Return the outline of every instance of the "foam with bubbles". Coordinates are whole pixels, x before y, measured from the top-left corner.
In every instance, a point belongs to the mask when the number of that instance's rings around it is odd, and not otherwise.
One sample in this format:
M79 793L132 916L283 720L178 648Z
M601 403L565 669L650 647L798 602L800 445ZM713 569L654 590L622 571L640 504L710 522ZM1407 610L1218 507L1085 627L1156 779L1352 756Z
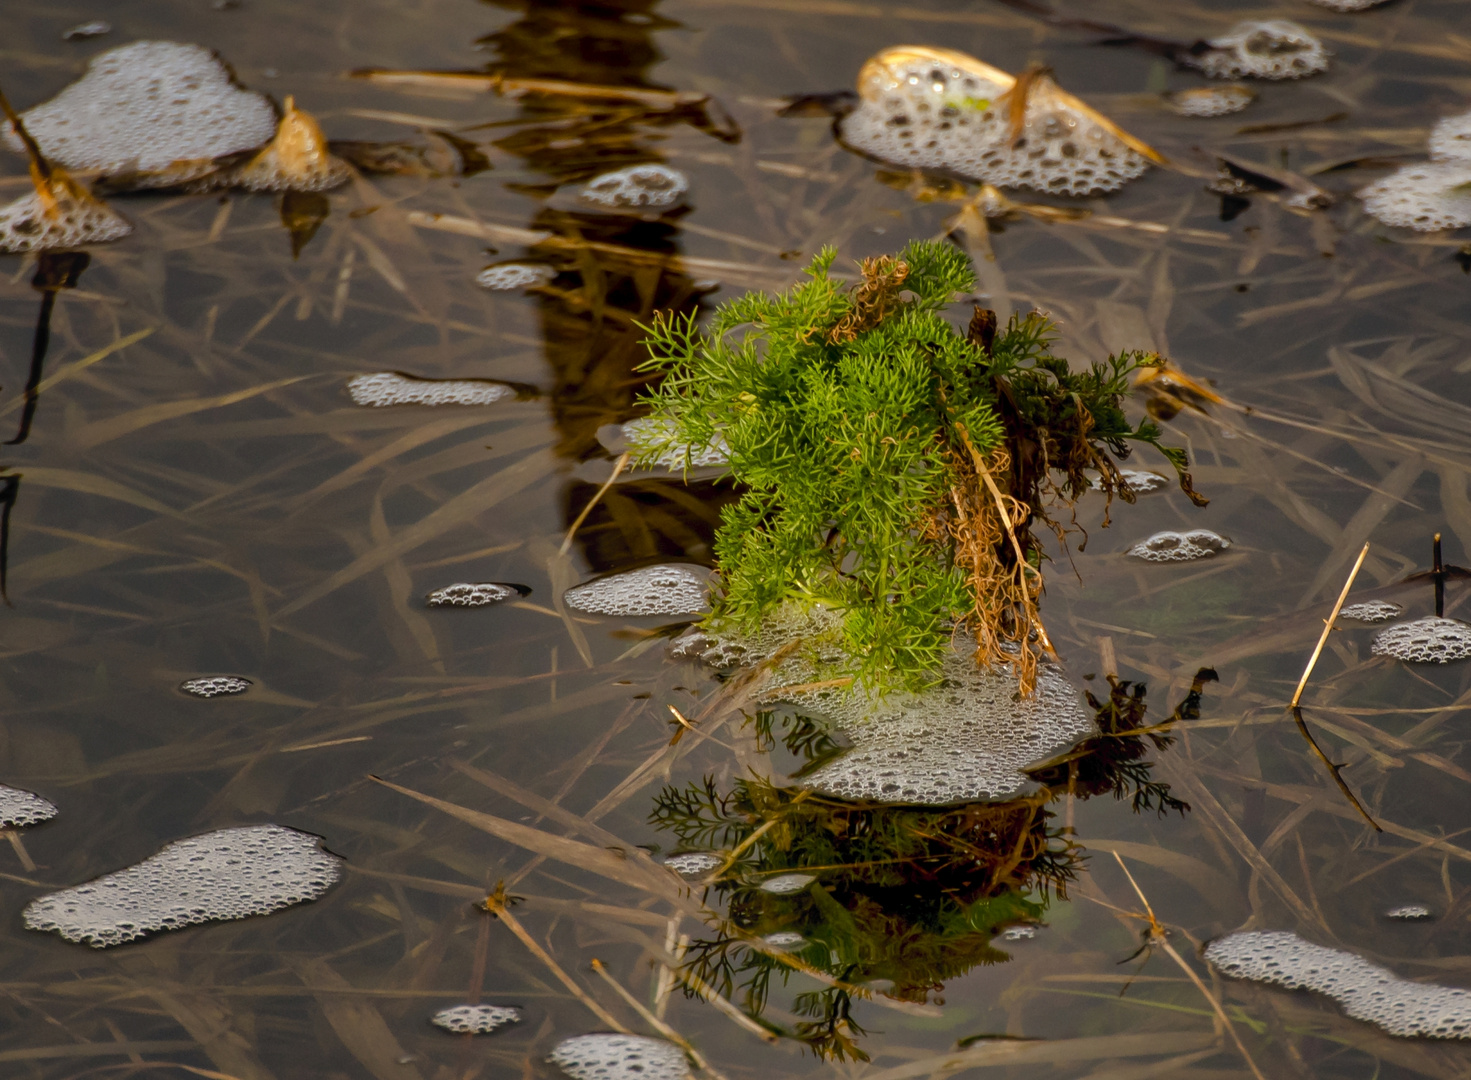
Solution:
M47 201L36 191L0 207L0 253L29 253L109 242L125 237L133 230L130 223L59 170L45 183L50 196Z
M74 26L63 32L62 39L68 41L79 40L106 35L112 31L112 25L104 20L92 20Z
M902 45L879 53L865 64L859 75L860 106L840 121L840 134L850 146L872 156L905 167L939 169L998 186L1026 187L1057 194L1083 195L1114 190L1144 173L1149 161L1094 111L1064 92L1044 74L1029 89L1020 135L1013 141L1007 103L1000 101L1015 85L1015 78L960 52Z
M514 391L504 384L479 380L436 380L408 376L395 372L382 372L353 377L346 386L354 404L367 407L384 407L402 405L487 405L515 395Z
M1452 619L1430 616L1386 628L1374 637L1371 650L1374 655L1385 656L1404 661L1422 663L1446 663L1471 656L1471 624Z
M1126 553L1130 556L1153 562L1170 562L1187 561L1211 557L1230 547L1230 540L1208 530L1192 530L1184 533L1166 530L1153 535L1130 548Z
M689 876L698 876L709 872L723 865L725 858L719 854L708 852L689 852L671 855L663 860L663 865L682 875Z
M1165 99L1170 108L1179 115L1192 118L1211 118L1237 113L1248 107L1257 97L1256 92L1245 86L1237 84L1193 88L1166 94Z
M1037 931L1036 927L1032 925L1023 925L1006 928L1002 933L1003 940L1012 943L1035 939Z
M237 676L207 676L185 680L178 687L179 691L192 697L208 698L239 695L247 692L253 684L249 679Z
M519 263L503 263L486 267L475 278L476 284L491 291L508 291L542 285L546 284L556 277L558 271L553 267L543 264Z
M791 895L804 891L816 878L812 875L796 873L768 877L757 886L762 891L775 895Z
M1395 907L1385 912L1385 917L1401 921L1424 921L1433 918L1431 910L1427 906L1420 904L1408 904Z
M790 949L799 947L805 944L807 939L800 933L793 931L778 931L765 935L762 939L767 945L781 949Z
M465 1004L439 1010L430 1018L430 1023L444 1030L458 1034L489 1034L507 1025L520 1022L521 1014L517 1008L479 1004Z
M171 843L140 864L34 900L23 910L24 925L31 930L55 932L66 940L101 948L133 941L153 933L206 922L232 920L267 914L320 897L341 877L341 859L321 849L318 837L276 825L258 825L224 829Z
M1205 957L1225 975L1324 994L1337 1000L1348 1016L1377 1025L1393 1035L1406 1037L1471 1038L1471 994L1464 990L1407 981L1355 954L1315 945L1285 931L1253 931L1229 935L1206 946Z
M296 108L293 97L287 96L283 114L271 142L249 161L228 176L228 183L252 191L273 191L322 192L339 186L349 180L352 174L349 166L330 152L326 138L318 123L310 114Z
M426 596L425 602L427 607L480 607L492 605L522 595L519 589L513 586L492 582L458 583L433 591Z
M1237 24L1226 34L1208 41L1210 49L1198 54L1183 53L1178 57L1181 63L1198 69L1208 76L1219 78L1239 78L1248 77L1272 80L1295 79L1320 73L1328 69L1330 54L1320 41L1302 26L1286 20L1248 20Z
M622 426L623 440L632 454L640 458L644 464L675 470L691 468L726 466L729 462L729 446L720 435L702 448L672 442L673 425L668 421L653 417L643 417L625 422Z
M598 1033L568 1038L558 1044L547 1059L574 1080L686 1080L690 1075L688 1062L683 1051L674 1043L648 1036Z
M1427 146L1432 160L1471 162L1471 111L1453 116L1443 118L1434 126L1428 140Z
M604 210L663 210L677 205L688 190L689 180L682 172L661 164L641 164L623 168L599 176L588 182L580 191L578 197L585 205Z
M1135 494L1146 494L1161 490L1169 486L1170 482L1166 477L1152 471L1129 469L1122 469L1119 474L1121 478ZM1089 482L1094 490L1102 490L1102 483L1100 475L1094 474Z
M1360 190L1358 194L1367 212L1387 225L1429 232L1471 226L1471 191L1461 189L1471 181L1471 167L1466 162L1448 161L1434 161L1408 165Z
M1399 616L1403 610L1402 605L1380 600L1375 600L1348 605L1341 609L1340 617L1363 622L1382 622Z
M1310 0L1308 1L1322 7L1341 13L1354 13L1364 11L1383 3L1388 0Z
M59 811L55 805L34 793L0 784L0 828L20 828L29 827L54 818Z
M609 575L568 589L563 597L568 607L591 613L618 616L692 615L706 610L709 572L705 567L685 564L663 564Z
M276 112L265 97L235 84L228 68L213 51L198 45L164 41L139 41L103 52L92 59L84 76L52 99L23 113L22 120L49 160L69 168L115 172L161 172L177 161L208 160L260 146L273 138L277 128ZM18 151L22 145L6 124L6 143Z

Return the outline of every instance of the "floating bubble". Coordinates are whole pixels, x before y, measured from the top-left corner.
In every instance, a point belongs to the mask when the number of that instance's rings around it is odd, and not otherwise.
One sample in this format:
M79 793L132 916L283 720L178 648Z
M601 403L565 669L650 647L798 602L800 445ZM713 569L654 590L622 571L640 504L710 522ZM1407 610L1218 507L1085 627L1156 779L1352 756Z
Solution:
M194 697L207 698L245 694L253 684L251 680L237 676L210 676L184 680L177 688L183 693Z
M718 868L725 862L724 856L708 852L691 852L672 855L663 860L663 865L682 875L691 876L702 875Z
M1271 80L1296 79L1323 72L1328 68L1330 54L1318 39L1298 24L1285 20L1247 20L1236 25L1225 35L1208 41L1210 49L1198 54L1180 53L1179 62L1197 68L1209 76L1219 78L1251 77Z
M1126 555L1153 562L1166 562L1187 561L1215 556L1231 546L1228 539L1208 530L1194 530L1184 533L1169 531L1159 532L1130 548Z
M1428 139L1428 149L1432 159L1443 161L1457 161L1471 163L1471 111L1458 115L1444 118L1437 122Z
M1399 616L1403 610L1402 605L1380 600L1375 600L1349 605L1340 610L1340 617L1363 622L1382 622Z
M440 380L421 378L394 372L381 372L353 377L346 386L354 404L370 407L384 407L400 405L487 405L515 395L507 385L486 380Z
M1035 939L1037 931L1037 927L1030 925L1023 925L1010 927L1004 930L1001 936L1006 942L1017 942Z
M482 287L495 291L507 291L537 286L546 284L556 277L558 271L553 267L542 264L518 263L503 263L486 267L475 278L476 283Z
M706 611L709 572L705 567L683 564L664 564L610 575L567 589L563 601L571 608L591 613L619 616L691 615Z
M475 1005L466 1004L438 1010L430 1019L430 1023L437 1027L458 1034L489 1034L508 1024L521 1022L521 1014L517 1008L479 1004Z
M24 909L24 925L31 930L54 931L66 940L102 948L136 940L152 933L205 922L231 920L266 914L322 896L341 876L341 859L322 850L315 836L272 824L225 829L170 843L153 856L132 867L35 899Z
M1312 3L1342 13L1351 13L1364 11L1383 3L1388 0L1308 0Z
M1471 992L1437 985L1409 982L1355 954L1310 944L1289 931L1254 931L1229 935L1206 946L1205 957L1227 976L1322 993L1337 1000L1349 1017L1375 1024L1391 1034L1404 1037L1471 1038Z
M0 252L25 253L111 242L132 233L132 225L61 170L57 168L49 179L41 181L46 194L36 191L0 207Z
M0 828L22 828L32 826L54 818L58 812L58 808L46 799L28 791L0 785Z
M1000 186L1027 187L1052 193L1079 195L1114 190L1142 174L1156 154L1061 88L1046 74L1028 80L1021 129L1012 131L1009 95L1018 84L1012 76L965 54L951 50L901 46L882 51L865 64L857 79L861 105L838 123L841 136L854 149L900 166L944 170L967 178Z
M429 607L483 607L524 595L521 589L511 585L492 582L458 583L433 591L426 596L425 604Z
M1243 110L1257 98L1257 93L1244 85L1232 84L1224 86L1194 88L1178 91L1164 95L1167 103L1172 110L1180 115L1193 118L1212 118L1236 113Z
M691 1073L684 1052L672 1042L647 1036L599 1033L565 1039L556 1046L548 1059L574 1080L685 1080Z
M1367 212L1387 225L1429 232L1463 227L1471 223L1471 192L1464 188L1471 180L1471 162L1440 161L1408 165L1360 190L1358 194Z
M63 40L80 40L105 35L112 31L111 23L101 20L93 20L76 25L65 31L62 35Z
M625 422L622 426L623 438L630 452L644 464L675 470L728 465L730 448L719 434L710 444L698 448L673 442L674 427L669 421L650 417L643 417Z
M203 173L215 168L211 159L260 146L270 140L278 127L275 111L265 97L236 85L228 68L215 53L201 46L163 41L140 41L106 51L92 59L84 76L49 101L24 112L21 118L48 158L68 168L117 172L161 172L177 161L201 161ZM12 149L21 150L20 140L7 127L6 142Z
M659 164L639 164L598 176L583 187L577 197L585 204L602 209L623 210L665 209L676 205L688 190L689 180L684 174L672 168Z
M1373 654L1409 662L1430 663L1445 663L1471 656L1471 624L1452 619L1431 616L1389 627L1375 636L1371 649Z
M1419 904L1409 904L1395 907L1385 912L1386 918L1404 921L1422 921L1431 919L1433 916L1431 911L1427 906Z
M801 946L806 943L806 939L802 934L792 931L778 931L764 936L762 940L768 945L776 948L787 949Z
M1167 478L1151 471L1128 469L1119 472L1121 478L1135 494L1147 494L1166 488L1171 483ZM1095 473L1090 482L1093 490L1102 490L1102 479Z
M317 122L310 114L296 108L293 97L286 96L284 111L275 134L270 143L248 162L228 176L228 183L253 191L323 192L339 186L351 178L350 166L330 153L325 136Z
M794 873L771 877L763 880L759 886L760 890L775 895L791 895L805 890L816 878L812 875Z

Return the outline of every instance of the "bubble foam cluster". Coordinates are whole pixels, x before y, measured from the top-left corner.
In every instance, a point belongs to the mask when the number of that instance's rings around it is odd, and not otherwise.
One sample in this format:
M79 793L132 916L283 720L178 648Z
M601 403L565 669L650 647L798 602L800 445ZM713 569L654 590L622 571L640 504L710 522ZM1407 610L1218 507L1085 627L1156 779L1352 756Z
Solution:
M806 943L806 938L800 933L793 931L778 931L766 935L761 939L768 945L776 948L785 949L800 947Z
M177 688L186 695L202 698L239 695L248 691L253 684L251 680L237 676L209 676L185 680Z
M521 1022L521 1014L517 1008L479 1004L475 1005L466 1004L438 1010L430 1019L430 1023L444 1030L459 1034L489 1034L508 1024Z
M341 877L341 859L321 849L318 837L274 824L224 829L171 843L140 864L34 900L24 909L24 925L31 930L55 932L66 940L102 948L136 940L149 934L212 921L226 921L267 914L320 897Z
M1116 189L1143 174L1149 162L1104 119L1043 75L1030 85L1020 132L1013 139L1009 103L1001 100L1017 83L1013 77L965 54L949 50L904 46L883 51L866 62L859 76L860 106L840 122L841 137L854 149L900 166L942 170L997 186L1026 187L1057 194L1083 195Z
M1230 540L1208 530L1194 530L1184 533L1166 530L1155 534L1128 549L1126 555L1153 562L1166 562L1189 561L1213 556L1230 547Z
M577 197L586 205L605 210L638 210L665 209L675 206L688 190L689 180L682 172L661 164L639 164L600 175L586 184Z
M1402 921L1424 921L1432 918L1432 912L1427 906L1419 904L1408 904L1395 907L1385 912L1385 917Z
M1155 472L1145 470L1125 469L1119 471L1119 476L1135 494L1147 494L1166 488L1170 482L1167 478ZM1095 490L1102 490L1102 478L1095 473L1091 479L1091 487Z
M207 160L260 146L273 138L277 128L276 114L266 97L235 85L229 70L216 54L203 46L165 41L139 41L103 52L92 59L84 76L47 102L26 111L21 118L48 158L68 168L117 172L128 170L161 171L177 161ZM15 151L23 148L7 124L6 142Z
M763 880L758 887L762 891L776 895L792 895L804 890L816 879L813 875L794 873L775 876Z
M1285 20L1247 20L1236 25L1225 35L1208 41L1209 49L1197 55L1185 53L1179 56L1180 63L1199 69L1209 77L1234 78L1250 77L1271 80L1296 79L1327 71L1331 55L1318 39L1298 24Z
M1471 624L1452 619L1431 616L1385 628L1375 636L1371 649L1373 654L1409 662L1428 663L1446 663L1471 656Z
M57 807L47 800L31 792L0 784L0 828L20 828L29 827L54 818L59 811Z
M486 267L475 278L476 284L491 291L508 291L542 285L546 284L556 277L557 271L554 267L543 264L519 263L503 263Z
M1289 931L1255 931L1233 934L1208 944L1204 956L1225 975L1295 989L1306 989L1335 998L1349 1017L1375 1024L1391 1034L1404 1037L1471 1038L1471 992L1436 985L1409 982L1355 954L1310 944Z
M482 607L498 603L522 595L519 589L513 586L492 582L458 583L433 591L426 596L425 602L427 607Z
M1036 926L1032 925L1012 926L1004 930L1001 936L1007 942L1017 942L1035 939L1037 932Z
M672 855L663 860L663 865L682 875L691 876L702 875L721 866L725 861L723 856L709 852L691 852Z
M1247 87L1237 84L1194 88L1166 94L1165 99L1170 108L1179 115L1192 118L1210 118L1233 114L1243 110L1255 100L1257 93Z
M384 407L402 405L487 405L515 395L514 391L504 384L480 380L437 380L414 377L395 372L382 372L352 378L346 386L354 404L367 407Z
M630 452L645 464L675 470L690 468L726 466L729 462L729 448L724 439L718 435L711 443L699 448L672 442L673 426L667 421L652 417L643 417L628 421L621 425L623 438Z
M1346 606L1340 610L1340 617L1363 622L1382 622L1399 616L1403 610L1402 605L1380 600L1373 600Z
M1461 189L1471 181L1471 168L1464 162L1432 161L1403 167L1392 174L1360 190L1359 196L1367 213L1388 225L1429 232L1471 226L1471 191Z
M1432 159L1443 161L1458 161L1471 162L1471 111L1459 115L1443 118L1434 126L1428 140L1427 147Z
M1351 13L1364 11L1383 3L1388 0L1310 0L1308 1L1322 7L1341 13Z
M563 599L568 607L591 613L619 616L692 615L706 610L709 572L705 567L685 564L664 564L613 574L567 589Z
M672 1042L647 1036L598 1033L565 1039L556 1046L548 1059L574 1080L685 1080L690 1076L688 1063L683 1051Z
M52 198L50 208L35 191L0 208L0 252L17 254L76 247L114 241L130 234L133 226L121 216L66 177L65 181L54 178L49 187Z
M292 97L287 96L285 110L273 139L258 155L224 178L228 183L252 191L279 191L320 192L330 190L348 181L352 174L349 166L331 153L323 131L311 115L296 108Z

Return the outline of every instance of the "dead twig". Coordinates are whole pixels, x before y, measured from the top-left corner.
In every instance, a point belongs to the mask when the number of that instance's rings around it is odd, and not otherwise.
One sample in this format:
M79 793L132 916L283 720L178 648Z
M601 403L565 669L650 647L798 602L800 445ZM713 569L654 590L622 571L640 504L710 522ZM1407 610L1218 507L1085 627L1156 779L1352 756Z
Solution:
M570 527L558 552L559 556L567 554L577 530L584 522L594 507L616 480L628 463L630 456L630 452L625 452L617 459L612 473L581 511Z

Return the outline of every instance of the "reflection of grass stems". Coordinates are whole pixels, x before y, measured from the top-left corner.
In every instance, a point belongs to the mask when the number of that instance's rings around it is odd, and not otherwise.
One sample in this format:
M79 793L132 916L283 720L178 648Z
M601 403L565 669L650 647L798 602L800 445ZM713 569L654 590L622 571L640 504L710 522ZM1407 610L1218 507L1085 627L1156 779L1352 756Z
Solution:
M576 532L602 497L616 480L628 463L631 454L625 452L616 460L612 473L584 507L570 527L559 550L558 555L566 555L571 545Z
M678 968L665 966L671 977L682 983L694 992L696 996L710 1004L742 1028L756 1035L768 1043L775 1043L780 1040L776 1034L753 1020L696 974L681 964Z
M680 1046L695 1065L716 1080L725 1080L724 1076L710 1065L688 1041L676 1030L649 1010L612 976L600 960L592 958L591 968L647 1023L666 1038Z

